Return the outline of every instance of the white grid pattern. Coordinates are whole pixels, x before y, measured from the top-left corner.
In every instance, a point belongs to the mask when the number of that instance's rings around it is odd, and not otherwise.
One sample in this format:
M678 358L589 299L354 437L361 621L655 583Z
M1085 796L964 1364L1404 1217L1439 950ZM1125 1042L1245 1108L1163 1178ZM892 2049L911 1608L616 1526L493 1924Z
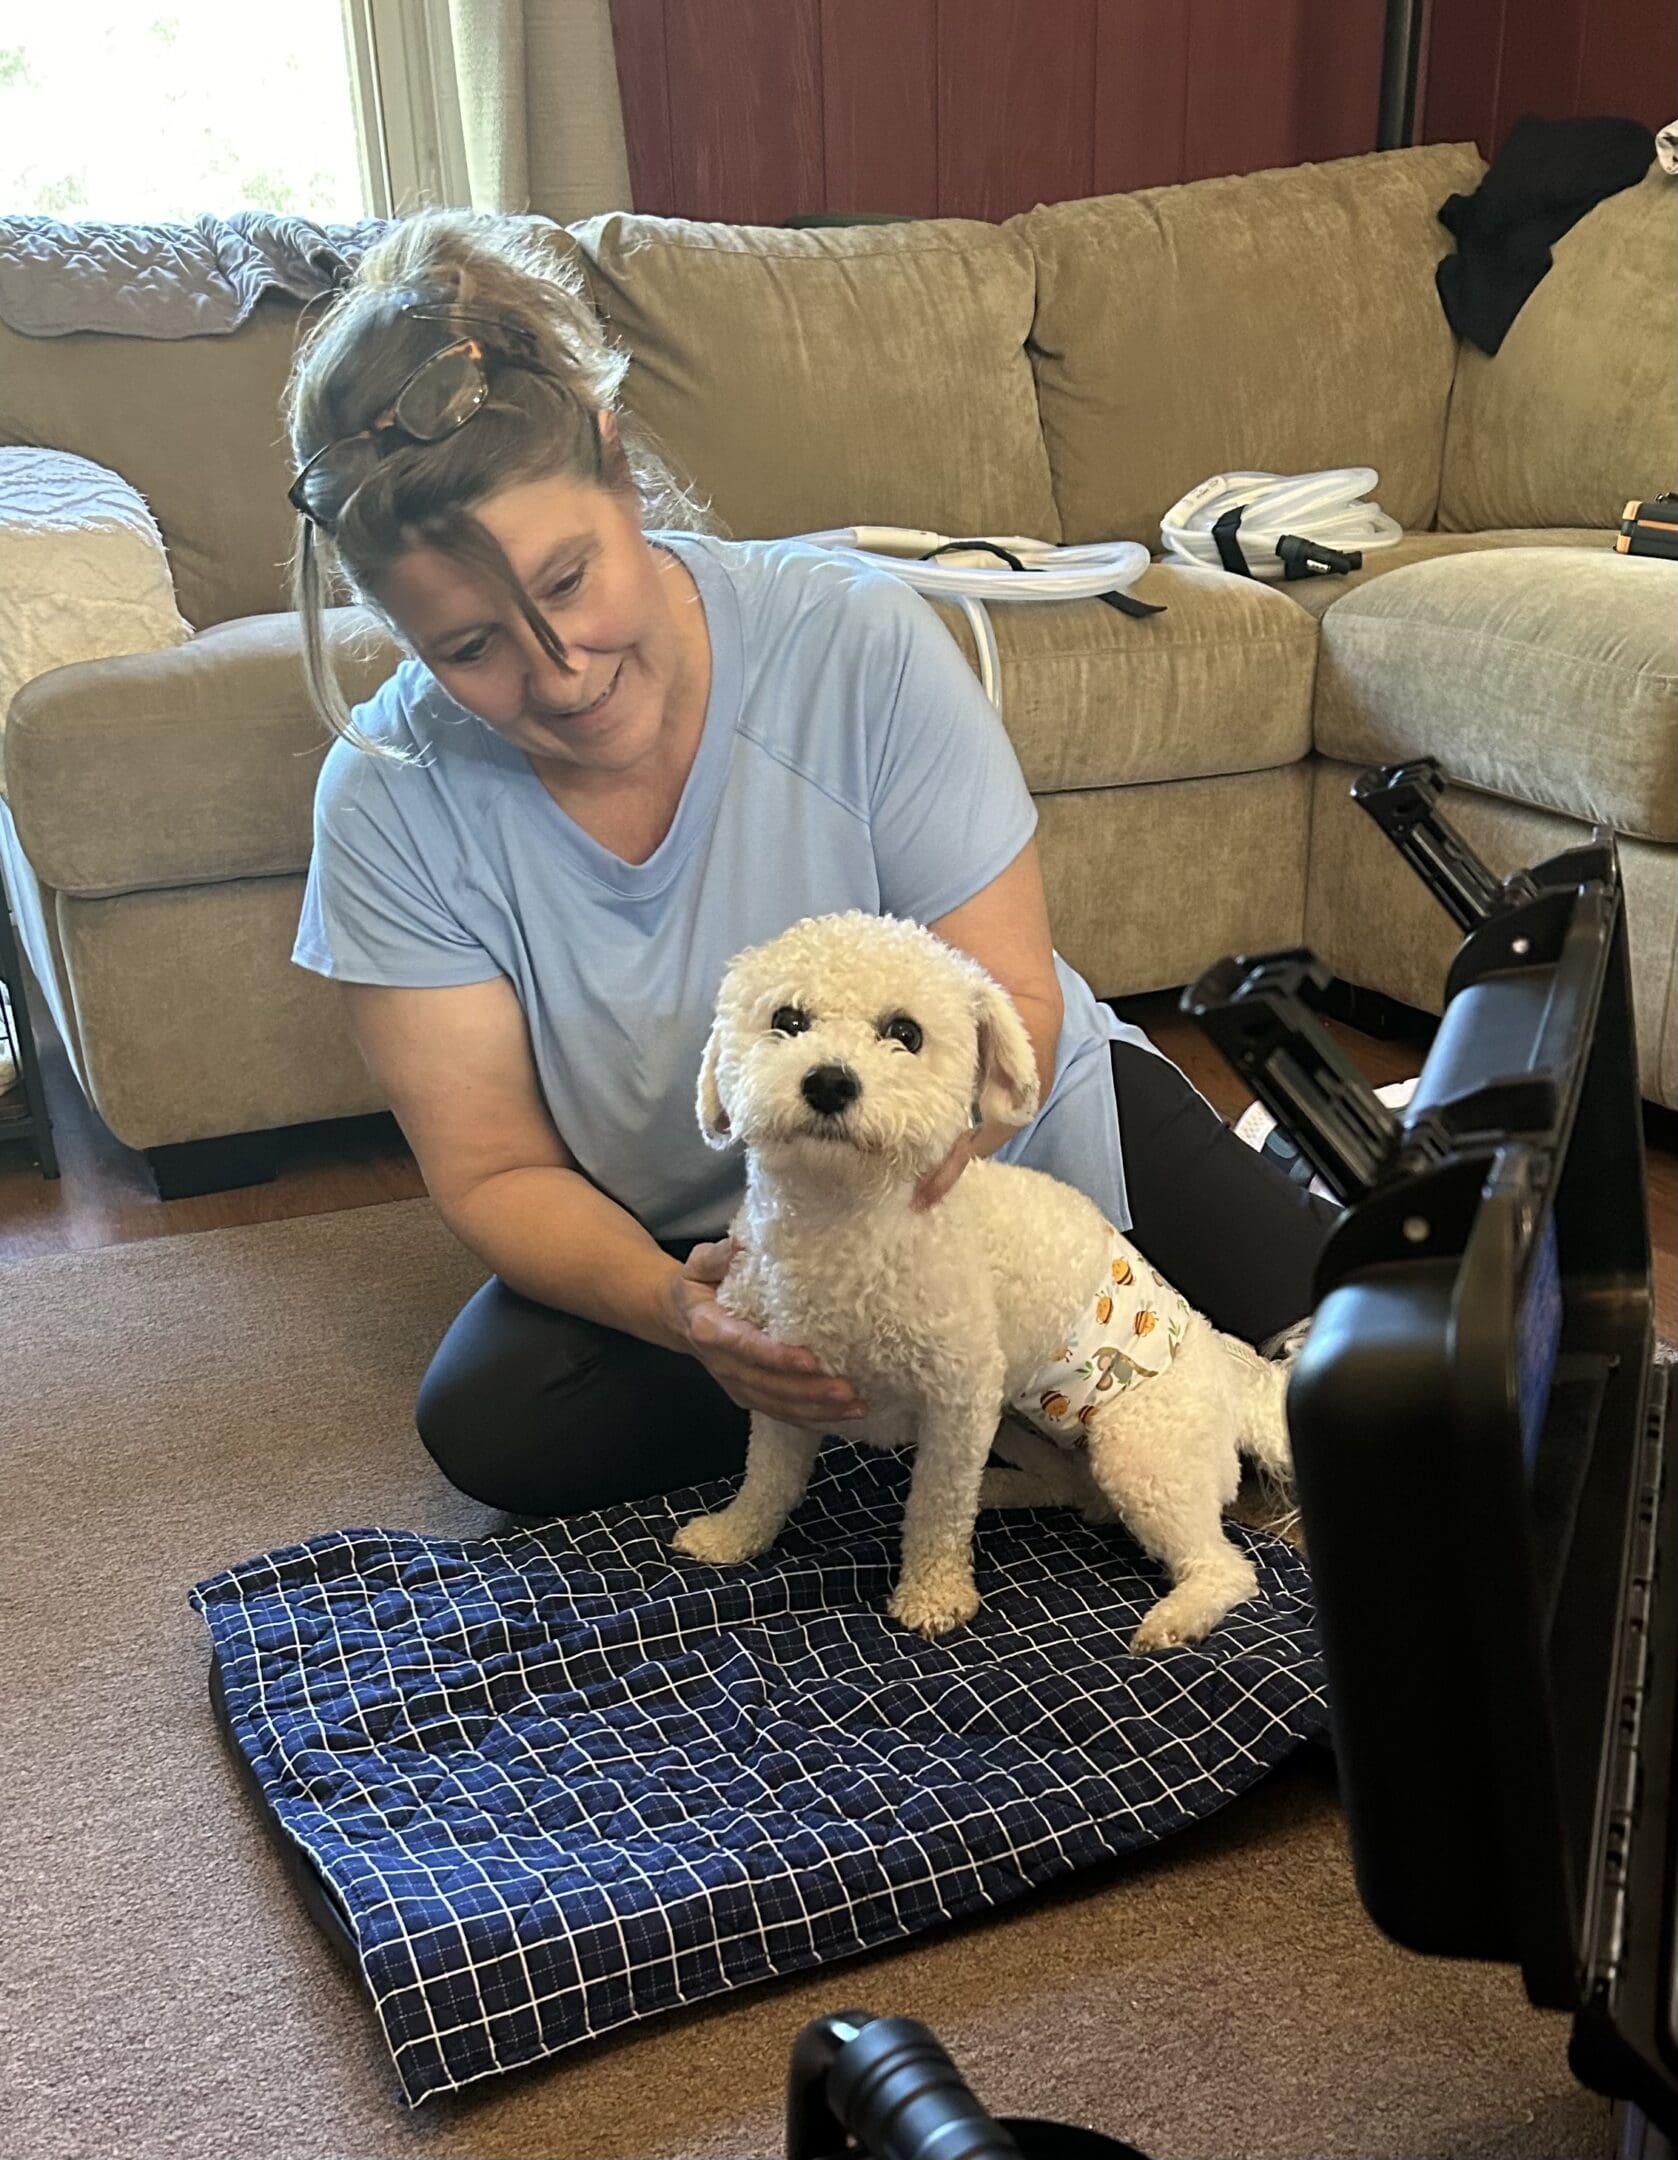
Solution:
M697 1567L667 1551L672 1527L725 1490L707 1487L464 1545L375 1529L335 1534L242 1563L192 1592L215 1640L233 1729L283 1833L308 1853L350 1917L367 1983L410 2105L685 2002L829 1962L1010 1899L1081 1867L1145 1845L1222 1805L1327 1722L1307 1572L1281 1540L1235 1529L1258 1565L1262 1590L1200 1645L1137 1659L1124 1646L1161 1582L1123 1535L1057 1509L981 1516L976 1559L985 1604L976 1623L928 1645L885 1619L908 1472L907 1460L829 1441L806 1501L774 1551L740 1571Z

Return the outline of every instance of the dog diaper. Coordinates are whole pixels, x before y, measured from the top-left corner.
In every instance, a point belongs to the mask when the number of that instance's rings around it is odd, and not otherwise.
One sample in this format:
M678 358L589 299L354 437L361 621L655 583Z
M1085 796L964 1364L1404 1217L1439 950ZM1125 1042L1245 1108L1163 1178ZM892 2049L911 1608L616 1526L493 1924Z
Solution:
M1110 1229L1107 1266L1101 1283L1074 1329L1009 1406L1035 1429L1064 1447L1077 1446L1096 1411L1119 1393L1166 1369L1175 1355L1191 1312L1186 1300L1160 1277L1118 1231Z

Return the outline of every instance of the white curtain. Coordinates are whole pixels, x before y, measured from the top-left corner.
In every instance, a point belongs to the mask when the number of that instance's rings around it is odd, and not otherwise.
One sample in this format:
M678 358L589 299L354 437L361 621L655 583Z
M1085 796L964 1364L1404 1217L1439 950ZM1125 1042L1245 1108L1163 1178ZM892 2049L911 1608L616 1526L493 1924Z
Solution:
M478 210L523 211L530 207L525 99L525 0L450 0L450 24L456 92L465 152L471 207Z
M563 223L632 205L608 0L448 0L455 80L472 208L495 210L533 210Z

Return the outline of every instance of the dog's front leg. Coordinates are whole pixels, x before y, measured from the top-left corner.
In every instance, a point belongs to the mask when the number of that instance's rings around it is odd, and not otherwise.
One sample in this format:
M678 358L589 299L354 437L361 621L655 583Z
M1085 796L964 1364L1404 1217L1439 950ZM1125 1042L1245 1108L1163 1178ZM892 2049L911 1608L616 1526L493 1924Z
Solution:
M1000 1403L1000 1374L995 1389L929 1403L922 1417L902 1532L902 1560L898 1583L888 1609L894 1619L931 1640L972 1620L981 1602L973 1576L972 1543L984 1471L997 1425Z
M672 1538L673 1549L689 1557L722 1566L741 1564L772 1546L806 1489L822 1437L818 1431L780 1421L753 1411L744 1479L738 1495L722 1510L690 1519Z

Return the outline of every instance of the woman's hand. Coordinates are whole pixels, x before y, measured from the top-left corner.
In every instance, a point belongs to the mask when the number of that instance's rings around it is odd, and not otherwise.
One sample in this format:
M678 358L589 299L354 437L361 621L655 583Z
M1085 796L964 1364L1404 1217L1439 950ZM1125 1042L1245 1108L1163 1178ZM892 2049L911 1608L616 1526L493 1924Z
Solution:
M667 1313L678 1342L698 1358L734 1403L788 1423L828 1430L840 1421L865 1415L867 1407L844 1380L822 1373L810 1351L778 1342L720 1305L716 1294L737 1248L733 1239L695 1245L680 1273L669 1278L666 1294Z
M968 1164L978 1153L978 1132L970 1131L960 1137L942 1163L919 1181L910 1203L912 1212L926 1211L938 1203L953 1187Z

